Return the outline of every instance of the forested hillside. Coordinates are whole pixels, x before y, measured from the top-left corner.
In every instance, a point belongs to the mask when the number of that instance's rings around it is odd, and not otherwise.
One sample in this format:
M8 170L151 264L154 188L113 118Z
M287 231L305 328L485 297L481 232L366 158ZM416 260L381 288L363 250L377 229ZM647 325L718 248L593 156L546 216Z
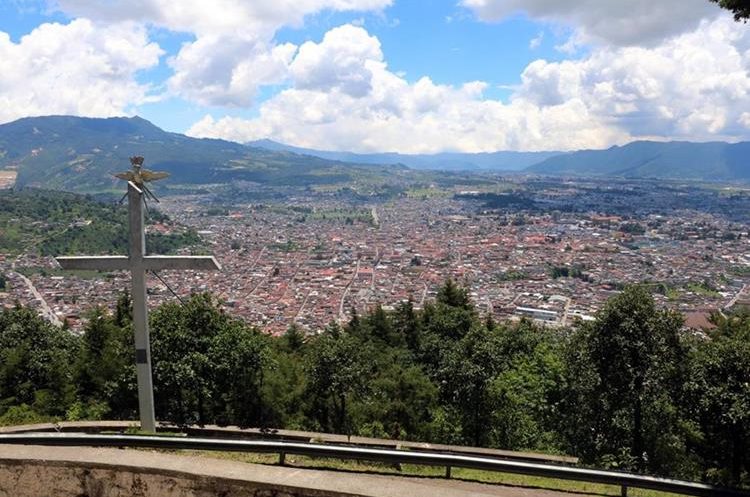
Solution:
M418 312L408 301L391 313L379 308L369 314L355 317L344 327L333 325L307 338L293 325L283 337L265 336L224 312L211 295L196 295L183 305L165 304L151 314L155 392L158 419L182 424L236 424L242 426L280 427L447 443L565 453L581 457L585 464L747 486L750 467L750 340L750 315L717 318L719 327L709 338L681 333L681 318L675 313L656 309L650 295L641 287L631 287L609 301L594 321L572 330L544 330L527 321L513 324L480 319L465 291L448 281L434 301ZM0 313L0 423L20 423L51 419L135 419L137 407L129 301L124 294L112 315L95 310L81 338L53 327L22 307Z
M734 143L716 142L699 143L691 142L665 142L637 141L621 146L614 146L605 150L583 150L554 156L529 167L527 171L536 173L560 175L616 176L630 178L664 178L712 181L747 181L750 177L750 164L748 160L749 142Z
M125 254L128 246L127 219L127 207L113 202L100 202L91 197L62 192L34 189L0 190L0 253L38 252L42 255L107 254ZM153 253L171 253L181 248L200 244L201 240L194 230L171 225L168 218L153 208L149 211L148 224L163 223L170 225L170 233L166 234L155 232L147 234L147 245Z
M165 131L140 117L99 119L68 116L27 117L0 126L0 169L9 168L18 170L17 185L87 193L120 190L119 181L111 175L129 168L129 157L135 155L145 156L147 168L168 171L171 175L169 184L210 184L249 181L273 185L300 186L343 183L360 178L383 181L400 172L404 167L350 164L316 157L249 147L224 140L199 139ZM157 191L164 183L153 185Z

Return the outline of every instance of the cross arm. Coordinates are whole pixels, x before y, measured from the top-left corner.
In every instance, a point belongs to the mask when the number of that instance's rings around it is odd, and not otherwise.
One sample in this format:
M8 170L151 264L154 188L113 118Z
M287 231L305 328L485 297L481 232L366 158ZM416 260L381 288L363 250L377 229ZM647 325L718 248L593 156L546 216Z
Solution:
M94 270L107 271L124 270L129 268L129 258L126 256L67 256L55 258L62 268L68 270Z
M213 256L146 256L143 260L145 269L154 271L161 270L221 270L221 267Z
M143 269L156 271L161 270L221 270L220 266L213 256L147 256L142 259ZM68 270L91 270L110 271L131 269L131 260L126 256L68 256L55 258L62 268Z

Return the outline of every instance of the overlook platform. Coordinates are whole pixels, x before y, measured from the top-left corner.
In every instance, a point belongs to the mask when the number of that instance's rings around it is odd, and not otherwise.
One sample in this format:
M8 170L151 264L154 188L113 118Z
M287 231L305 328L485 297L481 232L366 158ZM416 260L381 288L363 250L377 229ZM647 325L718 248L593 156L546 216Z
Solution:
M240 462L151 451L79 447L22 446L0 446L0 496L29 497L147 497L155 496L204 497L330 497L347 496L384 497L388 496L431 497L454 496L553 497L577 495L533 488L521 488L433 478L422 478L352 473L250 464Z

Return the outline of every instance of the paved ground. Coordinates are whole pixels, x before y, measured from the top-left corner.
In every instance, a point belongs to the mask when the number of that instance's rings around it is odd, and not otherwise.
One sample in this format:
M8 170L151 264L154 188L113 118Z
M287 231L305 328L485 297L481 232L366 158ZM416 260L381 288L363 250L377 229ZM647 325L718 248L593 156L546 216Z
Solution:
M38 466L54 467L59 474L60 468L85 468L88 474L91 469L141 474L166 474L172 479L184 478L191 481L229 482L234 486L241 485L278 489L285 495L351 495L374 497L398 496L419 497L461 497L476 496L529 497L533 496L546 497L572 496L577 494L557 492L546 490L499 486L450 480L349 473L251 464L207 458L159 453L152 451L70 447L55 447L0 445L0 469L17 468L24 464L35 467L36 475L43 475ZM0 495L12 495L7 487L18 483L17 472L15 477L0 478Z
M232 426L221 427L212 425L201 427L190 426L187 430L189 436L202 436L214 438L227 438L274 439L304 442L312 440L319 443L342 444L354 444L364 446L395 448L399 447L411 450L424 450L511 459L545 463L575 464L579 461L575 457L494 449L393 440L335 434L288 430L275 430L263 432L257 428L242 429ZM23 425L0 427L0 433L18 433L42 431L53 431L74 432L78 431L97 432L105 430L122 431L137 425L135 421L79 421L47 424Z

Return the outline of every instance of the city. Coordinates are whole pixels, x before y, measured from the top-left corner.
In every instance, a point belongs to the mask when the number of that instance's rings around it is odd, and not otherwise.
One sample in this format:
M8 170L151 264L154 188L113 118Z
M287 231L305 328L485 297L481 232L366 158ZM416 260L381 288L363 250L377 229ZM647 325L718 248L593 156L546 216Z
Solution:
M380 305L387 310L408 299L420 309L448 278L466 286L480 313L499 320L529 317L548 326L576 325L577 320L590 320L607 299L629 284L648 284L659 306L679 310L694 328L712 327L709 314L750 302L745 290L750 278L750 240L745 219L750 205L750 192L734 187L656 184L647 181L543 180L524 178L496 178L494 188L506 191L490 195L493 200L510 198L518 203L498 208L487 202L487 194L455 187L414 190L385 201L362 203L337 196L294 190L282 203L218 202L220 193L164 197L160 208L172 218L172 224L157 224L150 229L166 232L186 226L197 230L205 242L200 250L212 252L224 268L220 273L166 272L148 280L152 306L197 292L210 291L219 297L227 310L268 333L281 334L293 323L314 334L333 321L344 323L356 312L362 315ZM9 290L2 299L6 306L18 302L36 307L51 320L65 321L74 329L80 329L88 311L96 304L111 308L129 283L127 273L77 275L61 273L53 258L26 254L2 261L9 280Z

